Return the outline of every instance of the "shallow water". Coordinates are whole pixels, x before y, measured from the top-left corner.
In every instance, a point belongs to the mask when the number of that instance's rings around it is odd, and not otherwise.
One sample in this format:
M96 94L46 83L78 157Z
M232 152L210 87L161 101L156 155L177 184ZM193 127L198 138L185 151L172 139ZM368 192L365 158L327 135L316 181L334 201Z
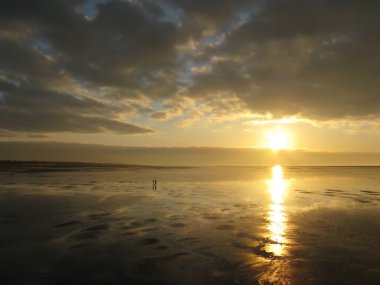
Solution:
M7 284L380 284L380 167L283 167L271 167L140 168L122 169L78 169L71 171L0 172L0 284ZM157 189L152 188L152 179L158 179Z

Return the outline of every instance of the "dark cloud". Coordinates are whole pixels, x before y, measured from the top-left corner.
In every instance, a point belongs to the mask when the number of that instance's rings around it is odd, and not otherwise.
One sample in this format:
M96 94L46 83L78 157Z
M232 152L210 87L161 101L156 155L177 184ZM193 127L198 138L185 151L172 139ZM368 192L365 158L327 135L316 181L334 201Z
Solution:
M33 90L23 86L15 87L13 91L4 95L3 101L0 105L0 129L22 132L59 132L63 131L68 132L95 133L109 131L121 134L147 133L154 132L150 129L137 126L123 122L114 119L111 110L116 109L89 98L77 98L68 94L60 93L51 91Z
M309 118L323 120L332 118L378 116L380 112L379 86L378 79L380 72L380 39L379 1L301 0L234 1L230 0L190 1L186 0L102 1L69 0L65 1L35 0L3 0L0 9L0 129L9 132L73 132L94 133L105 131L120 133L150 133L151 129L128 124L120 119L139 113L158 120L172 119L186 112L186 106L172 108L179 96L187 96L212 105L208 109L223 113L226 117L242 108L254 113L271 113L277 117L299 114Z
M241 0L213 0L203 1L181 0L169 0L168 2L181 11L182 16L181 20L182 26L182 32L191 37L197 39L202 38L200 36L223 32L229 28L231 24L239 18L239 14L243 9L248 7L257 1Z
M151 118L161 120L167 119L168 115L167 117L167 113L160 111L156 111L158 112L153 112L150 116Z
M205 93L225 92L236 95L253 111L262 113L269 112L279 116L299 114L319 119L355 116L378 115L380 110L380 86L377 79L380 73L380 42L376 36L380 31L380 21L376 11L380 11L380 4L376 1L334 1L313 1L263 1L255 14L237 29L228 34L224 43L208 52L209 58L220 58L212 66L211 72L197 75L194 79L194 84L190 89L191 93L204 97Z
M112 1L97 5L97 16L93 19L87 19L84 11L80 11L80 4L85 1L45 1L41 0L32 4L27 1L10 1L9 7L2 12L8 16L4 18L14 22L20 21L27 24L27 28L31 30L31 40L36 44L43 44L59 65L60 68L89 83L99 86L121 86L125 88L144 90L155 84L164 77L171 77L171 69L176 67L175 43L178 41L179 33L173 24L159 21L157 17L160 13L160 8L156 5L156 18L146 13L145 8L152 10L153 4L138 6L126 1Z
M37 114L13 111L1 110L0 119L1 119L0 128L9 129L20 132L68 132L91 133L98 133L108 131L120 134L126 134L149 133L153 132L152 130L140 127L130 124L102 117L91 116L91 117L82 116L78 114L68 113L59 113L52 111L45 111Z
M1 128L17 131L52 132L58 131L94 133L106 130L124 134L153 132L152 130L116 120L115 115L120 113L124 107L126 112L141 111L142 107L138 104L103 104L96 100L82 97L64 90L68 85L80 85L84 90L90 86L114 86L126 88L115 93L125 93L130 89L135 92L127 92L127 97L136 97L136 90L153 89L154 81L168 76L165 71L159 74L161 68L169 60L171 65L175 60L174 53L165 57L163 49L175 49L166 41L171 41L166 25L157 25L144 14L142 9L125 2L113 2L99 5L97 18L90 20L86 19L80 11L81 1L37 1L33 3L29 1L4 1L0 14L0 24L3 30L0 36L0 85L3 96L1 106ZM166 40L161 36L167 33ZM156 55L157 63L153 60Z

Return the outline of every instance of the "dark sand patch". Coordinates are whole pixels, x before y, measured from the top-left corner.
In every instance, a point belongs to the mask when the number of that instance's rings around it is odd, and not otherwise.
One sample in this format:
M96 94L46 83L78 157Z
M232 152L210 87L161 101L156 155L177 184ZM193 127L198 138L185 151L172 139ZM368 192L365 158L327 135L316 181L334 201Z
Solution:
M134 227L129 225L128 225L121 226L121 229L124 230L130 230L136 228Z
M158 245L160 246L156 246L155 249L160 250L167 250L171 247L163 245Z
M361 193L362 191L362 193L375 196L379 196L380 194L379 192L377 192L369 190L360 190Z
M186 224L182 223L175 223L171 224L171 227L177 228L181 228L186 226Z
M80 232L82 233L78 233L71 236L73 238L71 239L78 240L89 239L93 239L97 238L97 234L96 233L88 232Z
M217 229L220 230L231 230L235 228L233 225L227 224L221 224L223 225L219 225L215 228Z
M338 189L325 189L325 192L331 192L338 193L342 193L346 192L346 191Z
M145 228L140 230L142 231L140 232L150 232L156 230L155 228Z
M177 241L184 242L194 241L198 239L195 237L185 237L187 238L182 238Z
M168 217L170 218L168 219L176 221L178 220L182 220L186 218L186 216L180 215L172 215Z
M137 232L133 231L127 231L129 232L125 232L120 235L128 236L132 236L137 234Z
M364 204L371 203L374 201L370 200L369 200L357 198L353 200L356 200L354 201Z
M130 225L131 226L135 228L143 226L144 224L140 222L136 221L135 222L131 222Z
M216 220L221 218L220 216L213 214L205 213L207 214L203 214L202 217L205 219L212 220Z
M145 246L154 244L159 243L159 239L155 238L145 238L141 239L136 243L141 246Z
M161 276L161 272L159 269L167 263L167 262L174 261L178 258L189 255L189 253L185 252L180 252L172 254L159 256L143 258L134 263L134 264L131 270L132 275L135 276L154 277L155 274L156 275L156 279L160 274Z
M66 227L76 225L81 224L81 222L76 220L71 220L73 221L70 221L62 223L55 225L55 227Z
M75 249L82 248L92 245L89 243L79 243L81 244L77 244L70 247L70 249Z
M296 190L293 190L303 194L313 194L313 192L305 190L294 189Z
M227 208L222 208L220 211L224 213L225 212L231 211L233 209Z
M85 229L85 231L100 231L109 229L110 226L107 224L100 224L93 226Z

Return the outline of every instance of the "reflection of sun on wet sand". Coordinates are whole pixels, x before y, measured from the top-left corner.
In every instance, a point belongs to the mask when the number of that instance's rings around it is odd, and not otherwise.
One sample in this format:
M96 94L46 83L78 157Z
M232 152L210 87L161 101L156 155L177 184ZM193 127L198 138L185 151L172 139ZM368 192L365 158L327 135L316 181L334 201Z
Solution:
M272 179L268 181L269 186L269 190L271 197L271 203L269 213L268 212L269 217L268 218L270 222L268 228L270 232L270 238L272 242L269 246L268 250L277 256L282 256L284 253L285 234L286 224L286 218L284 212L284 208L283 204L284 200L284 196L286 191L286 182L283 178L282 166L277 165L272 167Z
M287 240L286 238L287 218L285 214L285 209L284 205L286 192L288 185L288 181L283 178L283 168L279 165L274 165L271 170L271 179L265 181L268 186L268 190L270 198L270 202L266 215L268 223L265 228L266 232L256 248L256 255L250 257L248 261L240 266L236 272L236 284L275 284L282 285L293 284L293 270L289 256L287 256L285 248Z

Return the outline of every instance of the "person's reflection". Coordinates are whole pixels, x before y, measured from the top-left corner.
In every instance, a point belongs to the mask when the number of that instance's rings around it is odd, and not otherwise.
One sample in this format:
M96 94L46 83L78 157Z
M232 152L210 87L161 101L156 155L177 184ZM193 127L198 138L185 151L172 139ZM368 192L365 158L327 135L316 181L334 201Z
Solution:
M281 165L277 165L272 167L272 179L268 181L269 186L269 190L271 197L271 202L268 214L269 224L268 228L270 233L271 244L268 245L268 250L278 257L284 254L285 233L286 225L286 217L284 213L284 206L283 208L284 197L286 190L286 182L283 178L283 173Z

